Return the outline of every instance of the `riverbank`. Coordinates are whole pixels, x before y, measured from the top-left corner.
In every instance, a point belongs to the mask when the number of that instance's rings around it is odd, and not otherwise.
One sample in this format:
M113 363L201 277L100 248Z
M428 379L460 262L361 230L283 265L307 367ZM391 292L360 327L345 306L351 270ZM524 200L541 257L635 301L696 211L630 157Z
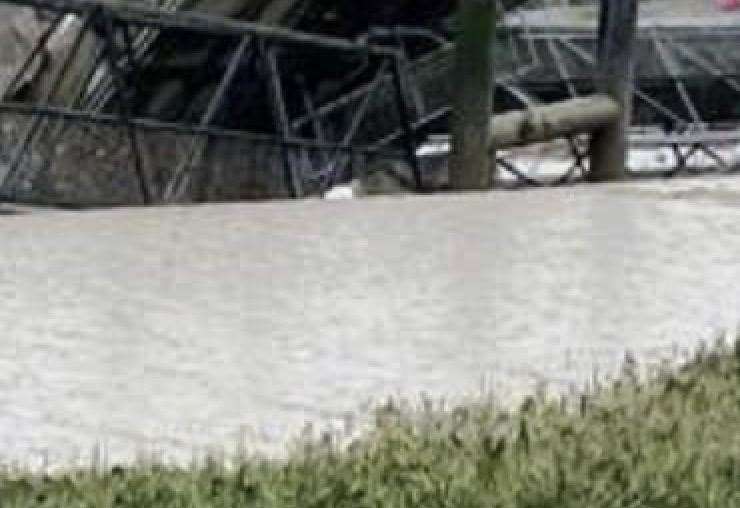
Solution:
M104 472L71 472L54 476L0 475L0 507L60 506L162 508L191 506L330 507L536 507L672 507L723 508L740 506L740 356L740 339L734 346L719 344L710 350L700 350L692 361L679 368L667 367L641 382L636 365L627 361L619 378L575 397L549 401L540 396L527 398L517 411L502 412L483 400L445 413L423 407L408 411L391 406L377 411L375 427L342 451L331 444L305 443L294 450L286 461L274 462L246 459L237 467L227 469L215 462L195 470L155 467L115 467Z

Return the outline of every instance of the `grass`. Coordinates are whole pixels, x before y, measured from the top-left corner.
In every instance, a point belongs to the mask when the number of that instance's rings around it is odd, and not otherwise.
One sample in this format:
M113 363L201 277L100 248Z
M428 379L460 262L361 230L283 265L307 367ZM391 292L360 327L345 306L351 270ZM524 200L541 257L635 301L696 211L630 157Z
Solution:
M680 368L667 369L642 382L635 373L637 369L628 362L620 379L581 395L557 401L540 396L529 398L516 411L501 411L485 400L444 413L425 406L411 411L389 405L377 411L376 424L360 438L341 450L333 445L304 444L282 462L244 460L238 467L226 468L214 462L195 470L160 467L115 467L105 473L71 472L52 477L27 475L0 477L0 507L130 507L134 508L219 507L467 507L536 508L559 507L740 508L740 340L733 348L727 345L699 351L691 362Z

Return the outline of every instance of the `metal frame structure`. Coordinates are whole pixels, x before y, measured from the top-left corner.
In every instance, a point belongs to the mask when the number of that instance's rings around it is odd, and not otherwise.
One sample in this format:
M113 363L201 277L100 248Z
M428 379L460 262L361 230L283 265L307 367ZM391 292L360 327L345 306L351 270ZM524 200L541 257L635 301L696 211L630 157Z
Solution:
M721 81L731 93L740 94L740 69L729 68L722 55L703 56L684 41L696 39L713 40L731 38L740 41L740 29L733 27L676 26L639 28L638 39L651 47L650 53L659 56L663 66L663 81L674 88L680 100L681 108L665 104L635 83L632 87L634 99L673 125L675 130L661 135L643 135L637 130L629 136L631 147L670 147L676 155L676 166L662 174L670 176L686 169L692 155L701 151L717 162L716 169L724 171L735 169L713 149L718 145L740 143L740 123L718 133L705 121L682 76L677 61L686 61L707 76ZM586 80L576 78L568 66L567 57L573 58L582 68L595 70L597 30L530 26L522 22L515 26L504 27L502 40L507 41L514 65L511 73L500 73L496 81L497 89L510 96L525 109L542 102L537 93L537 85L554 84L564 89L567 96L575 97L594 88L593 72ZM340 98L322 105L311 114L296 119L294 126L301 126L358 103L364 104L363 97L376 89L374 82L350 91ZM574 161L570 170L554 183L561 184L586 176L589 170L589 150L580 139L568 139ZM416 28L395 27L379 30L386 38L397 33L402 37L424 37L437 44L440 51L451 48L450 42L430 31ZM447 117L452 110L448 104L434 109L415 108L417 115L411 122L412 129L418 133L431 124ZM498 159L499 168L515 176L523 185L542 185L508 160ZM381 149L398 140L404 135L404 130L397 129L371 144L373 148ZM538 80L536 74L543 71L547 62L555 70L548 83ZM411 94L420 95L418 89ZM371 32L364 40L372 38Z
M58 73L54 76L47 93L34 104L11 102L4 96L0 102L0 112L28 115L32 118L14 152L5 175L0 175L0 193L7 199L13 199L13 186L21 169L23 158L34 140L49 133L43 127L48 119L125 127L134 163L135 174L144 203L176 201L181 198L210 138L221 137L280 146L283 159L285 184L293 197L301 197L303 174L299 173L294 149L335 153L328 172L332 174L343 156L351 163L353 155L399 154L395 149L359 145L352 142L353 132L364 117L362 110L354 116L350 130L337 142L328 141L317 118L313 123L314 138L301 137L287 109L279 59L282 52L296 46L307 46L327 53L346 52L363 56L376 70L375 82L388 78L396 88L396 105L404 134L402 149L413 172L415 187L421 191L422 182L417 158L413 126L410 120L405 55L395 48L322 36L189 12L174 12L127 3L115 7L93 0L2 0L21 6L57 13L12 82L20 82L31 64L59 28L61 20L70 14L79 17L83 22ZM151 118L134 117L130 104L147 52L134 42L144 40L151 46L153 37L163 29L234 39L234 48L227 66L198 123L167 122ZM224 104L226 96L237 75L249 61L256 61L264 71L249 79L263 80L268 88L276 134L257 133L214 127L213 120ZM155 196L143 167L138 135L146 130L196 135L161 196ZM53 100L84 38L93 34L102 46L96 66L105 65L110 72L102 88L94 91L94 99L79 97L71 107L54 104ZM102 111L95 103L108 96L115 98L118 112ZM309 116L313 111L310 94L306 94L305 103ZM91 68L89 80L97 70ZM363 101L369 102L370 90Z
M651 26L639 29L638 39L651 48L650 53L658 57L663 67L666 82L672 84L680 100L683 111L673 109L634 84L632 90L635 99L671 123L676 130L662 134L643 135L636 131L630 134L630 146L637 148L647 148L670 147L675 154L676 166L661 173L664 176L672 176L686 169L692 155L701 151L716 162L716 170L727 171L735 169L717 153L714 147L729 144L740 144L740 122L720 131L712 130L690 92L678 64L679 59L702 71L706 75L722 82L729 91L740 96L740 68L732 69L720 55L703 56L684 41L694 39L715 39L730 38L740 41L740 29L732 27L711 28L692 26L657 27ZM596 59L593 53L596 31L587 29L577 30L552 27L534 27L518 26L510 29L511 37L518 40L521 47L547 52L547 60L555 62L556 80L565 84L568 94L573 96L578 94L578 86L574 83L562 56L561 47L588 68L595 68ZM583 162L587 154L571 139L575 161L574 168L579 167L584 171ZM526 90L533 83L524 81L518 84ZM585 88L592 87L590 82L580 84ZM537 60L542 61L542 53L536 53ZM530 55L533 61L536 55Z
M731 144L740 145L740 121L718 130L705 119L690 92L677 62L680 59L706 75L721 82L730 93L740 95L740 68L732 68L722 55L702 55L684 41L693 40L730 38L740 42L740 28L722 27L709 30L704 27L649 27L638 30L639 39L651 48L650 53L658 56L663 66L665 84L674 87L680 102L680 108L668 106L634 83L632 89L635 99L674 126L673 132L644 135L637 129L629 135L630 145L634 148L654 148L669 147L675 154L676 166L661 173L664 177L674 175L688 168L692 155L702 152L716 162L715 169L721 171L738 170L719 154L715 147ZM571 98L594 89L594 77L579 81L575 79L566 62L565 54L572 55L578 63L588 69L595 69L596 29L562 29L555 27L534 27L523 24L504 29L514 58L515 72L525 68L527 72L517 72L497 82L497 87L506 94L514 91L524 96L519 102L526 108L541 101L537 96L537 86L555 84ZM569 139L574 162L570 170L554 183L559 184L587 175L588 148L578 139ZM536 180L527 176L510 161L498 159L499 168L515 176L523 185L542 185ZM533 76L544 68L544 62L551 62L552 74L546 83ZM436 120L448 114L450 109L445 107L429 113L429 118Z
M0 176L0 194L10 199L25 153L38 137L51 135L46 125L49 119L124 127L131 148L135 175L143 202L173 202L183 198L212 138L229 138L281 147L284 181L292 196L302 196L304 183L314 178L322 188L328 188L341 178L341 168L351 168L355 155L405 157L413 174L412 186L422 191L422 169L416 152L420 134L426 127L450 114L450 105L431 108L418 85L404 47L406 38L424 38L449 51L450 43L436 33L417 28L397 27L374 29L356 42L176 10L181 0L163 0L161 9L126 3L114 7L96 0L0 0L9 3L57 13L10 84L19 83L69 13L84 21L57 76L52 76L50 91L34 104L9 102L9 97L0 97L0 112L26 115L32 118L10 158L8 173ZM692 97L677 63L681 59L725 85L729 92L740 94L740 69L729 69L722 55L701 55L685 41L693 39L740 38L740 29L731 27L651 27L640 29L637 37L651 46L662 62L665 82L674 87L682 105L682 112L633 85L635 99L674 125L676 132L646 135L631 133L630 144L639 147L669 147L676 153L676 167L665 172L668 176L684 170L692 154L703 152L716 161L718 170L731 169L713 147L740 141L740 125L717 133L710 128ZM134 116L129 106L138 78L152 60L158 34L166 29L233 39L229 61L199 120L194 122L170 122ZM508 74L498 72L497 87L525 108L539 103L534 75L549 62L555 73L550 78L572 97L593 86L593 79L579 80L568 66L568 57L587 69L594 69L596 30L521 25L506 27L504 36L513 55L514 70ZM362 85L338 96L313 97L306 87L302 91L303 112L292 117L286 102L281 56L297 46L310 46L325 52L347 52L363 56L363 64L343 79L353 84L360 75L371 75ZM264 72L249 78L263 81L268 89L275 133L256 133L217 127L213 124L238 76L252 63L259 63ZM160 195L153 190L142 162L139 137L146 130L195 135ZM97 83L68 106L54 104L53 98L85 36L93 33L102 46L84 84ZM373 96L389 90L400 121L395 129L377 140L360 144L355 141L359 127L367 117ZM588 151L578 139L570 139L574 165L556 183L566 183L587 174ZM348 120L339 140L330 141L329 116L346 111ZM542 185L509 162L500 158L499 167L527 185ZM320 155L318 164L309 162L316 152ZM302 137L297 133L309 131L313 137ZM118 105L118 111L110 111L110 104ZM96 78L104 67L109 72Z

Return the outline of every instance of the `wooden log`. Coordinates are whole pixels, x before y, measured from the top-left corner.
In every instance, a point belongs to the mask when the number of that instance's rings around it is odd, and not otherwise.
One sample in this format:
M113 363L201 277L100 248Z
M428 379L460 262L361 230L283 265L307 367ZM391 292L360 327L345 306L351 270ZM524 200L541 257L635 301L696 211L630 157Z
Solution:
M621 115L594 133L591 142L591 170L588 177L592 181L618 180L627 177L626 161L627 157L627 130L630 122L634 60L633 55L638 12L638 0L601 0L601 18L599 32L598 68L596 78L596 87L598 92L608 94L621 106Z
M492 151L496 148L509 148L533 143L550 141L555 139L599 130L619 120L622 116L622 108L615 100L605 94L577 98L498 115L491 120L491 131L488 148Z
M495 150L490 150L490 118L493 111L494 69L493 65L496 17L496 0L461 0L459 11L460 30L456 42L455 76L458 85L454 93L452 117L452 158L450 162L450 185L453 190L484 190L491 187L495 157Z

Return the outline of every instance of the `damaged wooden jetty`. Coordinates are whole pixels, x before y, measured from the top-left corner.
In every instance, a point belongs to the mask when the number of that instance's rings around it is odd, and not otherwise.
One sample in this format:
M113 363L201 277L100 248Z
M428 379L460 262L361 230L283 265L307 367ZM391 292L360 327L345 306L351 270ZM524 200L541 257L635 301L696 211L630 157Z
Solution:
M367 12L350 2L281 0L166 1L154 4L79 0L5 0L1 9L36 17L37 32L8 79L0 80L0 118L4 135L0 148L0 191L5 200L77 205L97 205L255 199L320 195L331 186L377 168L400 167L399 180L414 190L446 188L449 178L430 172L418 149L428 136L449 132L454 92L453 2L395 2ZM711 98L740 92L736 77L739 64L726 51L721 62L711 57L712 49L738 41L738 31L731 26L711 30L706 26L636 26L634 35L613 30L630 7L621 7L601 22L602 31L565 20L565 27L537 25L537 11L508 11L511 6L503 2L499 26L492 34L497 75L487 83L496 93L494 121L483 109L479 120L487 151L557 138L573 139L621 123L603 144L602 154L617 146L611 161L623 160L627 141L626 122L668 125L665 136L642 137L644 143L667 144L679 150L711 150L707 140L718 139L714 126L722 125L722 141L732 140L740 112L731 107L719 112ZM609 59L599 58L596 41L631 40L635 36L636 81L625 79L630 62L607 45L600 50L613 53ZM596 67L596 61L613 63L613 69ZM697 93L697 80L710 84ZM610 165L624 172L624 162ZM611 142L620 132L624 142ZM603 5L633 5L604 1ZM590 167L608 168L601 162Z
M285 88L282 82L278 52L281 46L289 46L299 51L323 51L330 54L351 54L397 73L401 66L393 62L402 57L395 49L201 14L195 12L179 13L133 4L118 5L83 1L34 1L19 3L52 12L56 15L16 76L22 76L49 38L48 34L58 29L60 19L71 14L82 20L61 67L54 73L49 87L34 103L4 100L2 112L31 117L18 134L17 141L2 179L4 192L15 196L21 172L29 173L27 167L34 143L66 149L65 144L73 146L72 157L81 158L79 139L68 142L71 136L79 138L82 126L93 126L99 138L101 130L107 128L114 139L116 129L127 138L124 157L129 168L118 168L117 173L134 175L140 202L178 199L180 195L203 191L203 182L194 190L190 182L194 173L205 174L202 168L217 164L205 154L205 148L215 140L227 144L218 158L230 157L241 164L242 153L227 154L230 150L241 149L241 144L266 146L268 151L281 150L284 161L282 180L290 196L303 195L302 183L288 151L293 146L313 151L332 150L364 154L379 151L366 148L292 135L289 130ZM135 44L144 30L183 34L210 39L225 39L234 46L224 68L213 69L221 74L216 89L211 89L196 122L183 119L170 120L142 112L141 91L146 85L141 78L143 63L137 57ZM242 90L234 84L239 72L250 74L247 89L261 87L269 98L270 114L254 115L258 121L268 118L273 122L272 132L213 124L214 115L222 113L228 93ZM70 97L63 88L69 73L78 78L75 67L90 37L99 42L99 53L84 80L88 85ZM185 136L185 157L172 168L172 158L152 152L177 141L171 136ZM167 175L155 175L145 169L147 155L151 159L159 159L170 166L162 169ZM144 140L141 131L167 133L170 137L165 139L149 136ZM270 166L276 157L268 152L260 162ZM93 150L103 158L107 156L104 143ZM159 176L159 189L152 189L154 176ZM10 83L6 96L11 95L17 78ZM399 92L399 109L404 107L403 94ZM44 167L30 173L44 173ZM59 152L52 157L59 161Z

